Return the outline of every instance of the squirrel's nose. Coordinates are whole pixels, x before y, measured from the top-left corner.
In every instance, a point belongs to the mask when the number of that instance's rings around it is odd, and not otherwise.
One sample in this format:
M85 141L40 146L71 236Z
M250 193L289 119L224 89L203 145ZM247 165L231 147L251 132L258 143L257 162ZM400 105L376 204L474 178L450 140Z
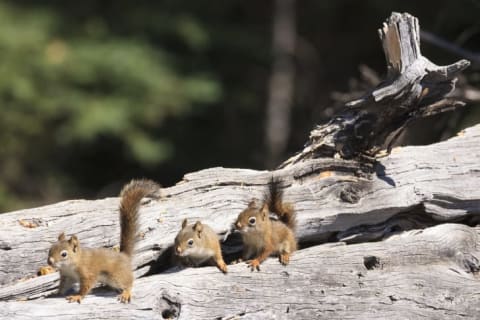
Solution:
M177 246L176 249L176 253L179 254L180 254L182 250L180 246Z
M242 226L240 222L237 222L235 225L237 229L241 229Z
M53 266L54 262L54 259L51 257L49 257L47 261L47 263L51 266Z

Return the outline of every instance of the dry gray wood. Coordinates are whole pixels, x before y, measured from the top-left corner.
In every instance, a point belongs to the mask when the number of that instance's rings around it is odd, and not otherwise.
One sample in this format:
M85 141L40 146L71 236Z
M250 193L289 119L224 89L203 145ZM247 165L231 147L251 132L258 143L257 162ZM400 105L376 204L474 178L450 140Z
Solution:
M125 306L117 303L112 292L99 289L87 297L82 305L70 305L62 298L50 296L58 285L58 274L30 278L46 261L48 249L60 232L76 233L83 246L117 246L119 237L118 212L119 198L111 198L93 201L73 200L38 208L0 214L0 318L18 319L45 318L79 318L152 319L165 317L185 319L344 318L476 318L480 310L478 272L480 268L479 254L480 180L480 124L468 129L450 140L427 146L395 148L388 156L365 162L361 154L377 154L381 139L396 134L408 121L459 104L443 98L455 84L454 75L469 63L462 61L447 67L436 67L420 55L418 43L418 22L409 15L394 14L381 32L389 68L388 80L365 98L355 102L354 117L340 117L321 127L323 136L319 135L298 155L286 161L282 167L272 172L241 169L212 168L188 174L177 185L163 189L160 200L145 199L141 209L141 237L138 242L134 259L136 279L133 304ZM223 249L229 259L240 251L238 236L228 233L231 223L253 198L261 198L272 175L281 180L286 201L294 203L298 216L297 236L303 248L294 255L291 265L283 267L273 258L266 260L261 272L252 273L242 264L229 266L229 275L224 275L212 267L181 270L173 269L167 254L183 219L200 220L210 225L224 238ZM362 136L358 130L365 122L376 134ZM37 226L28 229L28 222Z
M314 319L318 318L339 319L379 319L448 318L467 317L474 318L478 314L480 301L478 277L472 274L470 266L471 256L479 254L480 229L458 224L443 224L438 226L391 236L387 241L349 245L319 245L297 252L288 267L281 266L275 259L269 259L263 264L260 272L251 272L242 264L229 266L229 275L221 274L215 267L193 268L168 272L139 279L135 284L133 304L122 305L115 301L113 293L98 291L88 296L81 305L68 305L65 299L56 297L25 302L16 301L0 302L0 314L7 319L45 318L68 319L114 318L119 319L162 319L164 315L182 319L255 319L264 318L287 319ZM20 300L23 283L9 288ZM37 287L41 285L42 278L54 278L55 275L35 279Z
M299 318L328 314L329 318L367 317L375 309L380 318L386 316L393 317L396 311L411 312L405 318L418 314L442 317L464 314L471 317L480 309L477 299L480 285L476 277L466 273L478 271L478 235L468 227L456 224L451 231L449 225L441 225L428 230L396 235L383 242L333 247L317 246L297 252L290 266L282 268L273 257L263 267L261 273L250 273L244 265L230 266L230 275L224 276L214 268L202 268L142 277L135 283L135 298L139 303L129 307L118 306L114 298L89 296L84 305L91 303L98 307L99 317L115 310L117 318L128 317L152 318L162 310L158 303L168 298L157 298L161 291L169 297L177 297L186 319L243 314L251 318L281 316L287 307ZM417 229L447 221L454 221L474 224L480 210L479 166L480 150L480 126L474 126L455 138L434 145L396 149L391 155L380 160L378 174L368 179L355 176L355 162L342 160L314 160L279 170L274 174L285 178L285 199L296 203L299 221L298 238L304 243L320 243L326 240L343 240L350 243L379 239L402 230ZM0 300L36 299L52 292L58 279L53 275L16 283L16 279L33 274L45 261L49 245L60 231L77 232L81 241L89 245L113 245L118 243L117 198L95 201L73 201L0 215L0 241L2 248L11 248L3 252L0 268L3 282L11 284L0 288ZM146 203L141 209L141 225L145 235L139 242L135 259L138 275L144 274L149 267L142 267L170 246L183 218L201 219L223 232L253 196L260 197L272 173L263 171L214 168L190 174L178 185L163 190L163 199ZM50 316L57 312L66 319L74 313L80 318L92 316L92 308L80 306L74 310L62 299L49 299L24 302L5 302L0 309L0 317L35 317L39 314ZM379 257L381 268L376 268L365 281L361 275L357 281L370 283L370 289L349 283L344 287L338 287L348 272L366 271L362 258L374 255ZM18 223L19 219L35 220L42 224L36 228L25 228ZM356 195L361 200L352 203L344 200L343 192ZM236 247L227 240L225 248L233 251ZM279 290L286 297L274 298ZM285 279L285 272L296 276ZM252 284L259 284L253 289L246 289ZM412 279L417 279L421 285L416 285ZM237 303L249 311L240 310ZM350 166L352 172L344 171Z

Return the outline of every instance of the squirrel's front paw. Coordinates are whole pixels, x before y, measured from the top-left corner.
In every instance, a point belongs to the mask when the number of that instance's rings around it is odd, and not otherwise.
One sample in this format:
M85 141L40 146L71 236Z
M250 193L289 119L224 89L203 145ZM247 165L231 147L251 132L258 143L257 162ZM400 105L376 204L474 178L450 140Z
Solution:
M227 273L227 264L226 266L225 262L221 261L223 262L219 262L218 264L218 268L224 273Z
M256 271L260 271L260 261L257 259L253 259L249 261L247 261L247 267L251 268L251 271L258 270Z
M130 290L123 290L121 294L118 296L118 300L122 303L130 303L131 299L131 294Z
M280 254L279 259L280 263L283 265L287 265L289 263L290 259L290 255L287 253L283 253L285 254Z
M81 295L69 295L71 296L67 296L66 299L70 302L68 303L75 302L81 303L82 297Z

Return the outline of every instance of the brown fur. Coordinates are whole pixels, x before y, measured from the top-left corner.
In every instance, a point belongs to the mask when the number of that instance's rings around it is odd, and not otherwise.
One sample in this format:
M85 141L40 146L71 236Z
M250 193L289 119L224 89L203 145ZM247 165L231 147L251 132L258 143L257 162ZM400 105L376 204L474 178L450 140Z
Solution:
M209 226L198 221L194 224L188 225L187 219L184 219L180 230L175 239L174 252L178 264L193 266L210 265L216 265L223 273L227 273L227 267L223 259L219 240L217 235Z
M283 202L283 192L280 188L279 181L273 180L269 184L269 190L265 197L264 202L268 204L269 210L277 215L282 222L287 225L287 227L294 231L296 227L296 214L292 205L292 204Z
M235 228L241 232L244 247L243 252L243 260L252 259L248 262L252 270L258 269L261 262L271 255L278 255L281 263L285 265L289 263L291 253L297 249L297 244L293 230L295 226L295 213L292 205L288 203L283 203L282 195L277 182L272 180L269 186L269 190L265 197L262 205L259 209L255 201L252 201L246 209L239 214L235 223ZM270 219L270 210L278 216L281 221L278 221Z
M59 293L63 294L76 282L80 282L80 290L78 294L67 296L69 302L80 302L96 283L100 282L122 291L118 298L123 304L131 301L131 291L134 277L131 268L131 259L135 242L135 237L138 230L138 211L141 199L146 195L154 196L160 187L153 182L146 180L133 180L122 189L121 196L120 214L121 230L121 252L116 252L112 250L103 248L82 248L77 237L73 235L67 240L64 233L60 234L56 243L52 245L49 251L48 264L60 270L60 280Z
M150 180L143 179L141 180L133 180L124 186L120 194L121 200L119 211L120 213L121 237L120 242L120 251L125 253L130 256L134 253L133 252L135 242L135 238L138 228L138 211L142 198L149 196L154 197L158 196L157 193L160 188L158 184Z

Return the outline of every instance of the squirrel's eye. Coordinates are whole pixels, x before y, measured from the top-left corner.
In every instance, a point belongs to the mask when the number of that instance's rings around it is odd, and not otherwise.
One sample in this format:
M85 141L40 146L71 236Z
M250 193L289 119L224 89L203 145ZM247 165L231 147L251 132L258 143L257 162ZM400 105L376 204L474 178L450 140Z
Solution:
M193 239L189 239L187 242L188 245L191 246L192 246L194 242Z
M67 257L67 251L65 250L64 249L61 253L61 255L63 258Z
M249 217L249 224L251 225L255 225L256 221L256 218L255 217L251 217L250 219Z

